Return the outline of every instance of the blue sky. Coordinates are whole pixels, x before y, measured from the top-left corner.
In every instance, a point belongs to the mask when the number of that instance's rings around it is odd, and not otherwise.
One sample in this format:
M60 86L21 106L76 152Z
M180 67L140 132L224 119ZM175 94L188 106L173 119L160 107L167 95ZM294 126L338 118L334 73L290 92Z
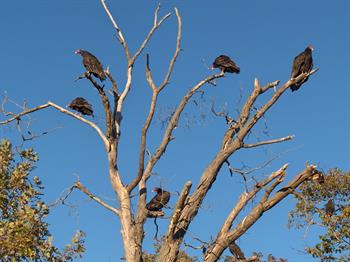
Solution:
M182 49L173 73L170 84L161 95L155 121L151 126L148 147L151 151L158 145L164 130L160 120L177 105L182 95L195 83L210 73L202 61L210 64L217 55L226 54L233 58L241 68L240 75L230 75L217 81L217 87L206 86L203 99L195 97L200 106L190 103L166 155L155 168L156 175L149 180L149 187L161 185L173 193L180 190L185 181L192 180L194 184L219 147L225 124L223 120L213 117L209 110L212 100L218 109L227 109L233 117L239 107L240 88L245 99L251 90L254 77L258 77L262 84L279 79L285 81L289 78L293 58L311 42L314 47L314 65L321 68L298 92L287 92L267 114L268 137L262 133L264 124L255 127L251 140L276 138L292 134L296 136L295 140L264 148L242 151L231 158L231 165L238 167L244 164L253 167L277 155L282 155L265 169L257 172L254 176L261 177L289 162L287 178L291 178L305 167L305 162L315 163L325 170L336 166L348 171L350 150L349 85L347 80L350 68L350 2L346 0L335 1L250 1L162 1L161 15L173 10L177 6L183 19ZM51 100L64 106L77 96L84 96L94 105L97 124L103 123L103 113L96 91L85 81L73 82L84 71L80 59L73 51L79 48L89 50L97 56L105 66L109 66L120 87L124 85L126 63L121 46L115 39L113 29L99 1L83 0L40 1L5 1L0 10L0 93L6 92L11 99L20 103L25 98L31 107ZM42 178L46 187L46 198L50 203L79 177L90 190L108 202L116 205L107 174L107 163L102 144L92 129L51 109L33 114L32 130L39 132L61 127L55 131L38 139L32 144L39 153L41 160L34 173ZM79 227L87 233L87 252L82 261L116 261L123 253L118 219L88 199L79 192L75 192L69 200L71 207L59 206L51 212L49 220L57 245L63 245ZM314 231L304 240L302 231L291 231L286 228L287 213L293 206L293 199L289 198L270 211L238 241L248 255L254 250L296 261L313 261L301 252L305 244L314 242L316 235ZM129 181L136 174L140 131L147 113L151 93L144 76L145 55L136 64L132 89L125 103L119 163L124 180ZM240 176L231 177L224 167L190 229L190 235L209 241L213 237L244 188ZM109 1L110 8L122 30L133 54L151 26L157 1ZM157 84L162 80L175 45L177 21L174 15L156 33L145 51L150 53L153 74ZM153 221L149 220L146 225L145 249L152 252ZM1 127L0 137L18 138L15 128ZM160 221L161 232L166 229L167 221ZM185 241L198 245L190 236ZM170 205L174 205L176 198L174 193Z

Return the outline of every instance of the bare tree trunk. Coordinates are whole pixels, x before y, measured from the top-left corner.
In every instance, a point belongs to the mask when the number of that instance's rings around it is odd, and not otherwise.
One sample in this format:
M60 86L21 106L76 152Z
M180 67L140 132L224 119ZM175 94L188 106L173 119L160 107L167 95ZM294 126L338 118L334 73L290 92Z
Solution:
M109 170L110 180L113 188L118 197L120 204L120 216L119 214L121 225L121 233L123 241L125 258L127 262L135 262L142 261L142 255L141 246L137 242L137 234L135 225L131 209L130 195L125 186L123 186L122 182L118 173L118 170L116 162L117 156L117 144L116 139L111 145L108 154L109 166Z

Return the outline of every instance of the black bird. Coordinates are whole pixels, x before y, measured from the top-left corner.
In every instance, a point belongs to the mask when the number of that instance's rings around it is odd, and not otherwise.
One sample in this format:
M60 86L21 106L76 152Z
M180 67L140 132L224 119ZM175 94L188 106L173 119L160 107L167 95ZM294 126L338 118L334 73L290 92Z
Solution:
M167 191L161 189L161 188L156 187L151 191L158 193L149 201L151 202L147 203L146 208L150 211L161 211L162 208L166 206L170 199L170 193Z
M325 211L326 213L329 217L333 215L335 211L335 207L334 202L332 199L330 199L325 206Z
M75 54L78 54L82 56L83 58L83 64L89 74L91 74L100 79L100 81L104 81L106 79L106 75L103 69L103 67L99 60L92 54L90 52L80 49L79 49L75 51Z
M296 56L294 59L292 67L291 78L295 78L304 73L308 73L312 70L313 66L313 60L312 55L313 47L312 45L308 45L304 51ZM297 82L291 86L291 90L294 91L298 90L301 86L303 84L308 80L308 76L307 78L303 79L298 82Z
M237 73L237 75L240 71L240 69L238 65L232 60L228 56L224 55L221 55L215 59L212 65L213 68L220 68L221 71L231 73Z
M81 97L76 97L68 106L68 107L84 115L92 116L93 118L93 110L91 104L85 99Z

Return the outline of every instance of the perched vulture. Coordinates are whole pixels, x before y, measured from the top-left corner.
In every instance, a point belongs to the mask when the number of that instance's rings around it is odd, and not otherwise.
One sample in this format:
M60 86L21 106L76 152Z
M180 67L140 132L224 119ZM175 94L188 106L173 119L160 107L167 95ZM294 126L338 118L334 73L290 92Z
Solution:
M78 54L82 56L83 58L83 64L85 68L86 68L88 73L93 75L103 81L106 79L106 75L103 69L103 66L95 56L89 52L81 49L79 49L75 51L75 54Z
M70 108L76 111L82 113L80 114L91 116L93 117L93 110L91 104L88 103L88 101L81 97L78 97L72 101L68 106Z
M313 67L313 62L312 55L313 47L310 45L306 47L306 48L303 52L297 55L294 59L292 67L291 78L295 78L299 76L299 75L303 73L307 73L311 71ZM298 90L303 83L304 83L308 80L308 76L307 78L303 79L291 86L291 90L294 91Z
M330 199L325 206L325 211L328 216L332 216L335 211L335 207L334 202L332 199Z
M232 60L228 56L224 55L221 55L215 59L212 65L213 68L219 68L222 70L220 71L231 73L237 73L237 75L240 71L240 69L238 65Z
M312 180L319 183L320 184L326 183L325 182L325 177L323 173L321 172L317 172L312 178Z
M170 198L170 193L167 191L161 189L161 188L156 187L151 191L158 193L149 201L151 202L147 203L146 208L150 211L159 211L169 202Z

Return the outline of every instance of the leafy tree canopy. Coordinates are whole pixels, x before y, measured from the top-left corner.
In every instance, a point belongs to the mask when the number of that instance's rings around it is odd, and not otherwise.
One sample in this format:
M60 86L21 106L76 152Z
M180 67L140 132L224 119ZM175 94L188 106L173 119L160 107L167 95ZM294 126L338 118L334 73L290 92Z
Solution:
M71 244L66 245L61 251L53 245L53 238L50 233L48 228L48 224L45 219L49 213L49 208L41 199L43 187L41 180L36 176L32 178L29 176L35 165L38 160L38 156L32 149L28 149L17 152L13 151L12 144L7 139L0 142L0 242L0 255L1 261L21 261L25 260L36 261L72 261L75 257L80 257L85 250L83 237L84 233L80 230L72 237Z
M308 228L312 226L319 226L324 228L324 234L320 235L318 243L314 246L306 248L306 251L314 257L318 258L322 261L350 261L350 197L350 172L345 172L338 169L330 169L324 178L319 179L305 183L299 187L300 191L295 194L298 201L294 210L290 213L289 226L299 228ZM326 209L326 205L331 200L335 207L330 211Z

